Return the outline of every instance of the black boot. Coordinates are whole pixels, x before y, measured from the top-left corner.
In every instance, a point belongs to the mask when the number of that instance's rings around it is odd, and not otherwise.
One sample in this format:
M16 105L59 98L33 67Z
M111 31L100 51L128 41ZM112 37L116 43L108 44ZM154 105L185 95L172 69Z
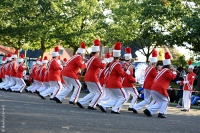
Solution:
M163 115L165 114L159 113L158 116L158 118L167 118L167 116Z

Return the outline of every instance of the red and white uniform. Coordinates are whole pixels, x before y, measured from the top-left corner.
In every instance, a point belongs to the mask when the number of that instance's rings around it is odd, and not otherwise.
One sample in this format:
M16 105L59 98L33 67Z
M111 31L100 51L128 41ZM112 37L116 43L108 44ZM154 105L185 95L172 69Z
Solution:
M135 105L134 108L136 111L141 109L146 106L146 105L150 103L151 95L150 96L151 90L151 88L154 82L155 78L157 74L157 71L155 67L151 66L147 67L147 68L145 72L145 78L143 86L144 90L144 100ZM153 104L155 101L152 101Z
M83 67L82 59L81 55L77 55L79 54L73 56L66 62L65 66L66 65L61 73L63 79L65 83L65 85L66 87L62 89L62 90L57 96L56 94L56 98L57 98L61 101L70 93L74 86L74 91L70 99L70 101L76 103L78 99L80 92L82 86L77 76L78 71Z
M45 78L46 74L45 73L47 69L46 65L43 65L41 68L39 76L40 80L40 82L41 86L36 90L39 92L45 91L48 87L48 82L47 84L45 80L46 76Z
M9 84L8 84L3 88L8 89L16 84L16 80L17 66L17 62L13 60L14 61L10 62L10 80Z
M151 114L155 114L160 108L160 113L162 114L166 113L169 100L169 98L167 90L171 81L176 78L176 72L171 72L170 69L166 68L165 68L161 70L159 74L157 74L156 78L155 76L155 81L151 88L152 89L151 94L154 100L155 100L155 104L154 104L151 106L147 108L151 113Z
M33 65L31 69L29 71L30 74L29 79L30 80L32 81L33 79L33 83L28 87L25 89L29 91L37 85L35 82L35 79L34 78L36 74L36 70L38 66L38 64L34 64L36 65Z
M184 81L181 82L181 84L185 84L183 86L183 101L184 109L189 110L191 105L191 96L193 89L193 84L196 76L194 72L189 72L186 76L184 80Z
M22 64L21 64L17 67L17 71L16 76L17 81L16 85L12 88L13 91L17 91L22 92L26 85L26 84L23 79L23 73L25 69L26 71L26 66Z
M2 88L2 86L5 82L5 64L3 64L0 69L1 76L2 82L0 84L0 88Z
M99 81L98 76L100 69L104 69L106 65L105 63L101 63L97 57L93 56L87 61L87 69L84 79L87 85L88 89L90 92L90 93L80 100L78 101L81 105L85 105L86 104L90 101L91 101L89 105L90 107L95 108L97 103L98 103L98 101L102 95L102 88Z
M107 85L105 84L108 79L109 69L110 68L103 68L105 69L101 69L99 73L99 80L102 87L103 93L102 97L99 99L98 104L100 105L106 102L111 98L110 95L110 89L107 89L105 86Z
M133 83L137 82L137 81L133 76L133 69L131 70L129 70L130 64L125 63L125 65L127 65L126 69L127 67L127 71L128 70L130 71L130 75L126 75L122 80L122 84L127 96L127 100L126 98L127 102L130 96L131 93L132 96L132 100L129 106L129 108L133 108L137 101L138 95L139 95L136 88L134 87Z
M124 71L122 67L119 62L112 62L109 67L109 76L107 81L106 82L106 88L110 89L110 91L111 99L109 100L105 103L101 105L104 109L105 110L107 109L105 108L113 107L112 110L112 111L117 112L119 112L124 103L127 101L127 98L125 90L123 89L122 82L122 78L126 76L127 75Z
M61 92L62 87L60 73L61 75L61 71L63 68L59 63L58 59L53 59L49 62L48 71L48 78L50 86L49 88L41 93L39 94L42 95L44 97L50 95L53 91L53 93L50 98L54 99L53 98L59 93L60 90Z
M7 62L9 63L6 63L4 68L5 72L4 70L5 77L5 81L1 86L1 88L3 88L10 83L10 78L11 70L10 72L11 66L11 62ZM7 90L6 87L5 89Z
M36 91L36 90L42 86L40 82L40 72L42 68L42 66L40 65L36 67L34 73L35 71L34 78L34 86L30 88L27 89L32 92L32 93Z

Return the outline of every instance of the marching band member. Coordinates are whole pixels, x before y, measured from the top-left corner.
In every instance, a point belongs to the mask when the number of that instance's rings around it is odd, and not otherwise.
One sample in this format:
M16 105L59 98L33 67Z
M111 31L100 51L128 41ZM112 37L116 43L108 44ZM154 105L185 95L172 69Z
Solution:
M133 83L137 82L137 79L133 77L133 68L131 64L130 63L130 62L132 58L131 49L129 47L125 48L126 55L125 53L124 57L125 55L125 63L123 64L124 68L124 71L128 71L126 70L130 71L130 75L126 75L122 80L122 86L123 86L127 96L127 100L126 98L127 102L130 96L131 93L132 96L132 100L129 106L128 111L133 111L133 108L137 101L138 95L139 95L136 88L134 87Z
M10 77L10 83L5 86L4 88L7 90L9 89L11 92L12 90L10 87L14 86L16 83L16 79L15 81L16 77L17 69L17 64L16 60L18 52L16 50L15 52L12 56L12 61L10 67L10 74L11 72Z
M106 68L100 70L99 75L99 80L102 87L103 93L102 97L100 98L98 102L98 106L104 103L110 99L110 89L108 89L104 86L106 86L105 82L106 83L105 81L107 81L109 70L109 66L111 61L112 63L112 58L110 53L107 53L106 56L106 58L105 58L107 62L107 64Z
M80 92L82 85L79 80L77 76L79 69L81 69L83 66L82 60L85 53L86 46L82 41L80 49L79 47L77 53L77 54L71 57L65 64L66 65L61 73L63 79L66 87L61 90L61 92L56 95L55 100L58 103L62 103L61 101L70 93L74 86L74 91L69 101L70 104L75 104L77 102Z
M143 87L144 89L144 100L140 102L133 107L133 112L136 113L137 113L137 111L141 109L146 106L146 105L150 103L151 95L150 96L151 90L151 88L154 82L154 80L157 74L156 66L157 62L157 57L158 55L156 50L154 49L152 52L152 57L150 59L150 66L146 68L148 69L145 70L145 75Z
M29 72L30 73L30 77L29 78L33 80L33 82L30 86L25 89L26 92L31 92L31 90L33 87L34 89L36 85L37 85L35 81L35 77L37 73L36 74L36 70L38 67L40 63L38 58L35 63L32 67Z
M2 64L0 68L0 73L2 81L0 84L0 88L1 90L1 86L5 81L5 65L7 61L6 62L6 57L3 57L2 60Z
M47 83L48 84L47 82L46 84L45 77L46 79L45 75L46 77L45 71L46 73L47 67L48 59L46 55L42 61L43 66L42 64L42 66L39 74L41 86L39 87L40 88L35 91L38 93L45 91L48 87Z
M128 69L125 73L122 68L122 67L119 62L119 61L121 54L121 44L120 42L116 42L114 47L113 54L114 59L112 63L110 64L109 69L109 74L108 81L106 81L106 88L110 89L110 91L111 99L109 100L105 103L101 105L99 105L99 109L100 108L102 112L107 112L106 109L107 108L112 107L112 109L111 113L118 114L120 114L120 110L123 105L126 101L127 98L125 90L123 88L121 80L122 80L122 77L125 77L127 74L130 75L130 71Z
M39 92L39 96L43 99L47 99L45 97L51 94L52 93L53 93L50 98L50 100L53 100L55 97L59 92L62 88L61 80L60 73L61 75L61 71L63 68L62 64L61 66L59 59L58 61L59 52L59 48L57 45L54 49L54 52L52 52L52 60L49 62L48 67L48 78L50 86L48 89L40 93Z
M167 111L168 104L169 102L169 98L167 90L171 81L176 78L176 70L173 70L173 73L170 69L171 63L170 59L171 57L169 53L167 51L165 54L165 60L163 60L163 69L159 72L155 78L154 83L151 88L151 95L155 102L152 106L149 106L146 110L145 108L144 112L146 115L151 117L153 113L154 114L159 110L158 118L166 118L166 116L164 115Z
M17 68L17 72L16 77L17 83L16 84L12 89L13 91L21 93L25 87L26 85L25 81L24 83L23 74L24 70L26 70L26 67L24 63L23 64L24 60L24 56L22 53L20 56L20 60L19 58L18 61L19 64Z
M184 80L179 83L182 84L183 84L183 106L184 108L180 111L185 111L185 112L189 111L191 104L191 96L193 89L193 85L195 78L196 77L194 71L193 73L194 66L192 65L192 61L188 61L189 66L188 69L188 73L184 79Z
M40 80L40 72L43 66L42 59L41 57L38 61L37 59L37 63L38 65L35 71L34 82L34 86L31 88L29 88L29 92L33 93L37 91L36 90L42 86Z
M7 62L5 66L5 77L6 81L5 79L4 85L3 83L2 86L3 90L9 90L5 88L4 87L10 83L10 78L11 70L10 72L11 65L12 61L11 63L12 59L10 52L8 55L7 53L7 59L6 57L7 61Z
M105 62L102 58L102 62L99 61L98 56L99 58L100 46L100 41L97 39L95 39L94 42L94 46L92 46L91 53L91 58L87 61L87 65L86 73L84 78L85 82L87 85L89 92L89 94L84 97L77 102L77 104L80 108L84 108L83 106L88 103L89 103L88 109L95 110L96 110L96 105L98 102L98 101L102 95L102 88L99 81L98 76L99 70L105 68Z

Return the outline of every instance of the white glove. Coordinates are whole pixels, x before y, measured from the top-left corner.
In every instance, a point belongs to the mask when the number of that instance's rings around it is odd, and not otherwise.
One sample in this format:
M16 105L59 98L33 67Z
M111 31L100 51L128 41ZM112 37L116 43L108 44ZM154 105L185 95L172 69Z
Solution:
M135 83L137 83L138 79L136 77L135 79Z
M61 65L60 64L61 70L63 70L63 66Z
M184 84L190 83L187 81L183 81L183 85Z
M100 62L106 64L106 62L107 61L103 60Z
M175 71L171 72L175 75L178 73Z
M176 84L178 84L182 81L176 81Z
M128 70L125 72L129 75L130 75L130 71Z

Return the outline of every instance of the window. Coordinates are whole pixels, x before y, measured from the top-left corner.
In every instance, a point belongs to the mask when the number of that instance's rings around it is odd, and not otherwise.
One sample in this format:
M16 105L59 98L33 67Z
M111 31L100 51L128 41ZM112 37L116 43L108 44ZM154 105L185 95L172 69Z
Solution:
M59 49L59 55L63 55L64 50L63 49Z

